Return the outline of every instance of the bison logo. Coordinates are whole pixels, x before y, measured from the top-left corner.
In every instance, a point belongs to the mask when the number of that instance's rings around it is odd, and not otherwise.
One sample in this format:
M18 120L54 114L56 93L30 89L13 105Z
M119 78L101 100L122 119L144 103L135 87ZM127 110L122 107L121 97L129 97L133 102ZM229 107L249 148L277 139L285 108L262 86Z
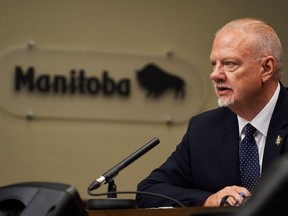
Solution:
M174 93L175 98L184 98L185 94L185 89L184 91L185 84L184 80L177 76L170 74L154 64L153 65L152 63L147 65L143 68L141 70L137 71L137 78L139 83L143 88L147 89L147 92L146 97L151 97L149 96L157 97L164 93L166 91L170 89L170 90L174 90L175 94Z

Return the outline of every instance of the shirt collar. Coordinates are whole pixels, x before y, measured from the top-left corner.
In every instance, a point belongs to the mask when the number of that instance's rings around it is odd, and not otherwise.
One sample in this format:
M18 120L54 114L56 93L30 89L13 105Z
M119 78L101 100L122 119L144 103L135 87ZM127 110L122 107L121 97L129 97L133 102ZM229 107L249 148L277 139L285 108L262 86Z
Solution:
M276 105L277 100L279 95L280 89L280 85L279 82L277 88L269 102L266 105L257 115L250 123L250 124L254 126L257 130L258 131L266 137L267 135L269 125L272 115L274 109ZM247 123L249 123L248 121L244 119L237 115L239 128L239 134L240 136L243 131L243 129Z

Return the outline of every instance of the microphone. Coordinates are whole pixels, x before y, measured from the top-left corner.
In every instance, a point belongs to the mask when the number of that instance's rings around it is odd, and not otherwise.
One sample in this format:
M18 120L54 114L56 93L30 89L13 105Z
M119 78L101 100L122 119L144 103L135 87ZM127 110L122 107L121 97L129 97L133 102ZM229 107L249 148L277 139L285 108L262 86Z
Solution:
M129 165L144 154L160 143L159 139L156 137L155 137L139 149L129 156L123 160L115 166L106 172L98 178L92 182L88 188L88 192L94 190L98 188L103 184L105 184L113 179L121 170Z

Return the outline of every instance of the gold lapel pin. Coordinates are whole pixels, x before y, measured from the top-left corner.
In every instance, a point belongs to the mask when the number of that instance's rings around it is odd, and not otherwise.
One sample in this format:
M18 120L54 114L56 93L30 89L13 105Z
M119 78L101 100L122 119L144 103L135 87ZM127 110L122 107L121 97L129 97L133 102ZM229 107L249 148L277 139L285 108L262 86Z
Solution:
M283 139L279 136L281 135L278 135L276 140L275 143L276 145L280 145L282 140Z

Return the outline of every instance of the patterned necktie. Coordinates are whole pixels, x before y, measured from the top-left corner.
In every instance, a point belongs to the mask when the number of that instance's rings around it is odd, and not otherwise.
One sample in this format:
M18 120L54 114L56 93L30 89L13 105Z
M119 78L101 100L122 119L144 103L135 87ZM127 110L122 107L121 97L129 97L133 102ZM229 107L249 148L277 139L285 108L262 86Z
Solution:
M257 183L260 177L260 172L259 157L258 150L254 136L253 136L256 130L252 125L248 123L246 126L246 131L245 136L241 143L240 148L239 156L240 158L240 168L241 180L242 186L247 188L250 191L252 191L254 187Z

